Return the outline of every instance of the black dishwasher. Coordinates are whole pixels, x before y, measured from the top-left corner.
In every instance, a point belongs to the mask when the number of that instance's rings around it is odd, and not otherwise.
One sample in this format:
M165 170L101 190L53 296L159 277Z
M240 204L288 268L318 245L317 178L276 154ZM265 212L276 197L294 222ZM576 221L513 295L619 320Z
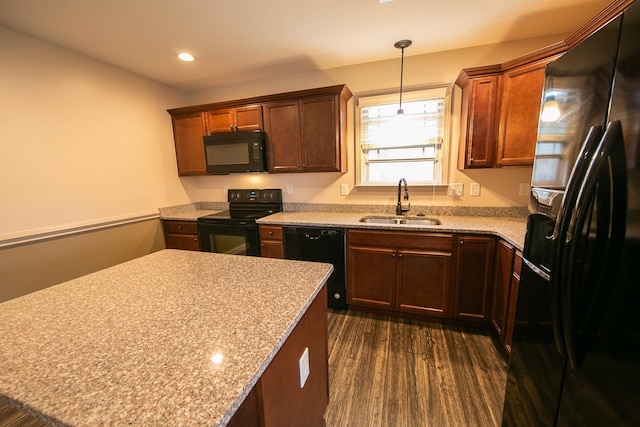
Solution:
M346 298L345 271L345 230L340 228L315 228L291 226L284 226L284 233L285 259L312 261L329 263L334 266L334 270L327 283L328 297L328 306L334 308L347 308Z

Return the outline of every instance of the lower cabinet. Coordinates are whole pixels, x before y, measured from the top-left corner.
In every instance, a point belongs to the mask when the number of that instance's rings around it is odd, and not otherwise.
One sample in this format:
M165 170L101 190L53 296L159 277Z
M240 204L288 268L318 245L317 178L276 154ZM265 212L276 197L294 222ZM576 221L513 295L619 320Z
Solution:
M460 235L457 239L458 244L457 253L457 261L456 314L456 318L488 323L491 315L491 300L493 288L494 268L495 238L490 236Z
M522 263L522 254L520 251L516 251L514 259L512 276L511 277L510 289L505 321L504 332L502 339L503 344L508 353L511 352L513 332L514 328L517 301L520 282L520 274Z
M495 265L495 274L492 313L492 324L498 335L503 339L505 330L505 324L507 316L507 310L511 285L515 248L510 244L503 240L499 240L496 248Z
M197 223L193 221L161 220L166 247L169 249L181 249L199 251L199 242L197 230Z
M278 225L260 225L259 228L260 250L260 256L264 257L284 259L283 230L282 226Z
M450 286L454 264L454 236L450 234L436 234L359 230L349 230L347 237L347 262L348 268L347 291L348 303L350 307L360 307L444 317L451 316L451 299Z

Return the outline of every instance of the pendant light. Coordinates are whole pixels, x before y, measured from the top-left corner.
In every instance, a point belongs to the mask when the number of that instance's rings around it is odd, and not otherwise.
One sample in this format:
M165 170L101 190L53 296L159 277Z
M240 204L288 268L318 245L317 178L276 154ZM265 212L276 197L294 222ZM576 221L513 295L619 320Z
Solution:
M404 49L408 47L412 44L412 40L405 40L407 39L398 41L393 46L401 50L402 54L401 55L401 68L400 85L399 108L397 112L398 115L403 115L404 113L402 107L402 103L403 81L403 73L404 53Z

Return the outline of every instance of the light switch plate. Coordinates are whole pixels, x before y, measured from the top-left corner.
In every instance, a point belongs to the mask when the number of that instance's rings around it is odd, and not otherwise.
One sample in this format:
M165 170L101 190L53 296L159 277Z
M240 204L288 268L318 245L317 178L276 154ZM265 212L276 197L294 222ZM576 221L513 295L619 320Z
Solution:
M300 388L303 388L305 384L310 372L309 365L309 354L308 347L306 347L299 361L300 383Z
M349 193L349 185L347 184L340 184L340 195L345 196L347 196Z
M530 192L530 187L529 183L520 183L519 186L519 196L529 196Z
M479 196L480 194L480 184L478 183L471 183L470 186L470 196Z
M287 190L287 193L290 194L294 194L294 186L290 184L286 186Z

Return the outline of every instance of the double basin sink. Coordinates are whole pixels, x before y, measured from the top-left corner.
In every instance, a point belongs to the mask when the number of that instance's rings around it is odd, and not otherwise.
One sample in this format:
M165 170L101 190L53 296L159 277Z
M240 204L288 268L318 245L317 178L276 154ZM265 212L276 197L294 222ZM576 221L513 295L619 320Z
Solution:
M370 216L366 216L359 219L359 222L365 223L384 224L392 224L415 225L441 225L442 223L439 219L420 215L410 216L388 215L374 215Z

